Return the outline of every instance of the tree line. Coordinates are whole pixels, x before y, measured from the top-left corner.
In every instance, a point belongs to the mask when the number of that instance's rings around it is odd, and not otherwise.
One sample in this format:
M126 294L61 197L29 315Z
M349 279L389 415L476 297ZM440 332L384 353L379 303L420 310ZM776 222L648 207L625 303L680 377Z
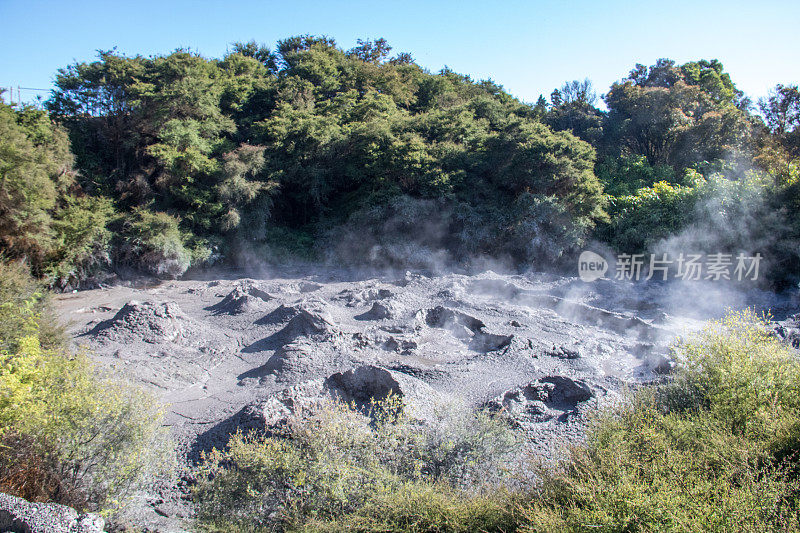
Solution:
M521 102L492 81L477 81L447 69L432 74L379 38L344 51L330 38L305 35L279 41L274 50L254 42L235 44L222 59L209 59L186 50L148 57L102 51L94 62L77 62L57 71L55 89L42 107L0 105L0 247L6 259L25 259L35 274L56 286L75 285L101 271L140 272L160 276L178 276L192 266L300 257L397 263L409 260L408 250L444 250L454 263L489 254L520 265L545 266L596 238L624 252L644 251L683 229L700 223L702 207L723 191L731 198L722 208L724 218L746 216L774 228L777 238L757 243L778 258L782 281L790 280L798 265L795 238L800 234L798 176L800 152L800 95L797 85L780 85L756 104L739 91L719 60L679 63L664 59L651 66L639 65L602 95L604 110L590 81L571 81L534 103ZM730 246L742 248L741 236L727 235Z

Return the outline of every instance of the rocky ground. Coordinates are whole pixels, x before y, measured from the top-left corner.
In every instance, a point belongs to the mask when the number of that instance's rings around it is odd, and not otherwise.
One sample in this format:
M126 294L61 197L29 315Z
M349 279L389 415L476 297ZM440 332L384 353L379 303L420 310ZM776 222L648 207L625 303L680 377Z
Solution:
M421 274L367 276L306 270L273 274L264 279L237 278L173 281L141 287L117 286L57 296L57 306L77 345L87 345L100 363L123 373L157 393L168 407L167 422L187 464L196 460L201 451L223 445L235 428L279 425L289 414L332 396L359 403L394 392L413 405L420 417L437 400L454 400L511 412L515 426L526 434L533 452L549 458L565 443L581 438L582 414L615 398L625 385L651 381L671 370L668 347L675 337L700 326L706 318L720 315L726 306L771 308L784 315L797 303L754 291L743 293L716 286L621 283L603 279L589 284L570 278L542 274L501 275L490 272L472 276L453 274L429 277ZM129 516L137 525L160 531L187 531L191 509L179 484L140 497ZM787 324L786 336L796 335Z

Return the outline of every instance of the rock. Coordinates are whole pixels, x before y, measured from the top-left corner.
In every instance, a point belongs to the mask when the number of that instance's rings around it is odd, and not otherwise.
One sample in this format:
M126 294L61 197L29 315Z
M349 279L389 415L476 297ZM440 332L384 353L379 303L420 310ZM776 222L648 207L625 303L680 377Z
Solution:
M580 380L574 380L568 377L562 376L549 376L538 380L541 385L540 391L547 390L547 396L546 403L559 406L570 406L573 408L578 403L591 399L594 395L590 387L584 382Z
M69 507L62 505L50 503L32 503L20 498L0 493L0 531L14 533L104 533L105 521L102 517L89 513L80 513Z
M566 360L577 359L581 357L580 349L572 349L562 345L563 346L553 346L552 349L546 351L545 355L562 359L568 359Z
M440 306L438 306L425 312L424 317L425 322L428 326L446 329L452 329L457 326L462 326L473 332L480 331L485 325L482 321L464 313Z
M800 349L800 314L796 314L783 321L776 322L773 328L773 335L795 349Z

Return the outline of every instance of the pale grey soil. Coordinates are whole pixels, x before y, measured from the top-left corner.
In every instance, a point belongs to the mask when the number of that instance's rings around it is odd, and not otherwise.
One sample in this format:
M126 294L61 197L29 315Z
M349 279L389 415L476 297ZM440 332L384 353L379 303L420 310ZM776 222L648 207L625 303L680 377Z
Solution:
M564 444L581 438L582 413L613 400L624 387L657 379L670 370L668 346L676 337L699 327L709 317L721 315L726 306L792 307L767 293L739 293L716 286L683 286L619 283L603 279L590 285L571 278L540 274L500 275L490 272L472 276L453 274L431 277L413 273L372 277L329 273L321 277L310 270L261 279L234 279L171 281L145 288L118 286L57 296L57 306L77 344L90 347L98 361L155 391L168 406L167 422L186 462L195 461L200 451L224 445L231 430L277 424L292 410L333 395L358 402L393 389L417 405L423 417L426 403L446 397L512 413L517 428L528 436L532 452L551 458ZM191 516L191 507L183 498L180 486L142 495L129 515L138 525L161 531L182 531L182 519Z

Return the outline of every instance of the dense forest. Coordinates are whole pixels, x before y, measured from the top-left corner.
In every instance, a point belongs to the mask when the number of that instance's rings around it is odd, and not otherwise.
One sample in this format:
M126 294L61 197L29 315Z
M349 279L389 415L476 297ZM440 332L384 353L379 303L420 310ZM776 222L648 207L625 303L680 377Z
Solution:
M796 282L800 236L800 92L796 85L777 85L768 97L754 103L739 90L718 60L677 63L664 59L651 66L637 65L602 96L603 110L590 81L571 81L534 103L521 102L492 81L477 81L447 69L431 74L405 53L394 55L385 40L364 41L345 51L327 37L297 36L279 42L274 50L253 42L235 44L222 59L208 59L186 50L150 57L128 57L112 51L100 52L96 62L71 64L56 73L56 88L42 106L0 106L0 246L5 259L25 259L34 274L56 288L73 287L102 272L141 273L163 277L178 277L189 268L218 264L240 266L297 258L354 264L430 266L432 259L458 266L481 256L537 268L553 265L593 239L627 254L656 249L674 236L703 235L690 246L762 253L772 263L771 280L781 285Z

